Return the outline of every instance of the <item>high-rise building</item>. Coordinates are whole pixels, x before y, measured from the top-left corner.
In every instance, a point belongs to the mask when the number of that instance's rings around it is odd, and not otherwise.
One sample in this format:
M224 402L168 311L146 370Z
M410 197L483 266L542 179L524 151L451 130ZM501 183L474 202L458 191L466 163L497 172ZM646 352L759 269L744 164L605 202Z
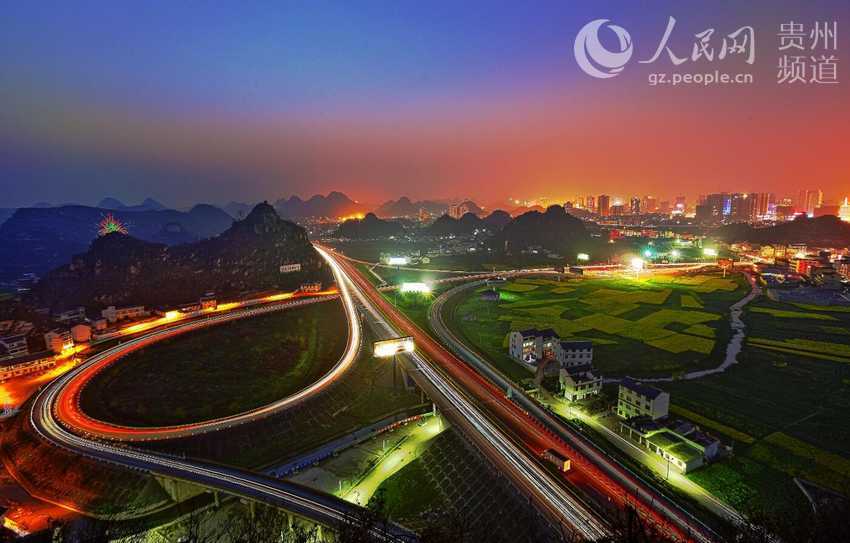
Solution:
M796 208L798 213L804 213L810 217L814 215L814 211L823 204L823 192L819 189L807 189L799 192Z
M841 205L839 209L839 218L843 221L850 222L850 204L847 197L845 197L844 201Z
M613 216L621 216L625 214L625 206L622 204L615 204L610 207L609 215Z
M670 202L666 200L659 202L658 208L657 212L664 214L669 214L671 211Z
M629 209L631 214L637 215L641 213L641 201L639 197L633 196L630 200L630 204Z
M451 217L456 219L460 219L467 213L471 212L472 210L468 202L464 202L459 204L451 204L448 209L447 214Z
M644 213L656 213L658 210L658 203L657 199L653 196L646 195L643 199L641 205Z
M576 207L583 208L585 207L585 202L584 197L580 196L576 196L574 201Z
M595 211L596 209L596 202L595 197L591 195L592 196L587 196L585 200L586 204L586 209L590 210L591 211Z
M704 220L719 220L727 216L731 213L731 196L727 193L713 193L701 197L702 201L698 208L698 219L700 216Z
M610 211L610 195L600 195L597 200L598 206L598 214L602 216L608 216Z
M686 200L685 196L676 196L674 206L673 213L682 214L686 213Z
M775 198L773 193L753 193L754 200L753 207L754 219L762 219L772 214L772 209L775 203Z
M734 222L750 222L754 219L755 213L755 205L756 197L755 193L750 194L744 193L734 193L729 196L730 200L730 211L728 215L730 220Z

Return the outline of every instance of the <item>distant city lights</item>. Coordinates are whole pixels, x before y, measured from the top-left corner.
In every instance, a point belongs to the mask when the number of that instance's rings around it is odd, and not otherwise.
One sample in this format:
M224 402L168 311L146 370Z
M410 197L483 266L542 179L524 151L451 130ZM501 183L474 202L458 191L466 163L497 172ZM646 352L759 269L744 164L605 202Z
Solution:
M577 260L580 261L589 261L590 257L589 258L589 254L585 253L578 253L577 256Z
M408 265L409 263L409 257L399 257L391 256L387 258L387 265L397 266Z
M712 257L716 257L718 254L717 250L713 248L708 247L703 249L703 255L705 256Z
M637 257L631 259L630 264L631 269L636 272L639 272L644 269L645 264L644 259Z
M674 258L678 258L681 256L681 252L678 250L674 249L670 252L670 256Z

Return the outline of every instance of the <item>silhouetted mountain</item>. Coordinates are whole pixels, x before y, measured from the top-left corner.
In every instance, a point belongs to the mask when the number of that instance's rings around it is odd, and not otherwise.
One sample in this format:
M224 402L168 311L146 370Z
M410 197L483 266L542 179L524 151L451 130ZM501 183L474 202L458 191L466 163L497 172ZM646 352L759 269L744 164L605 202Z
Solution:
M476 229L480 230L486 228L485 222L472 213L467 213L459 219L455 219L447 215L443 215L426 229L427 233L434 236L457 235L467 235L473 233Z
M327 196L315 195L305 201L297 196L291 196L288 200L281 199L275 202L274 206L281 216L291 218L323 217L336 218L352 215L363 211L362 206L349 198L345 194L338 192L331 192Z
M161 233L168 224L179 224L186 235L179 237L180 242L207 238L221 233L231 225L233 219L223 211L213 206L202 204L194 207L188 212L170 210L154 211L116 211L84 206L67 206L48 208L20 208L0 228L0 279L15 279L23 273L32 272L40 275L69 261L72 256L85 250L98 233L98 223L110 212L126 225L131 235L140 239L151 241L162 241Z
M498 250L503 250L508 253L517 253L529 247L538 246L548 250L563 254L573 251L577 245L587 241L588 235L583 222L579 219L570 215L559 205L552 205L543 213L532 211L519 216L503 227L502 231L493 238L493 247Z
M721 227L715 231L714 236L728 242L736 242L745 241L753 243L803 243L818 246L830 246L843 247L850 244L850 223L842 221L836 216L829 215L815 218L799 217L793 221L766 228L755 228L748 224L738 223Z
M512 220L510 214L503 210L497 209L485 218L483 220L484 222L491 230L496 231L500 230Z
M402 235L404 231L402 225L392 221L387 221L380 219L373 213L369 213L362 219L352 219L344 221L334 233L334 237L350 239L376 239Z
M101 200L96 206L100 208L113 210L122 209L126 207L124 203L117 199L112 197L106 197Z
M103 199L98 203L97 207L104 209L126 211L156 211L168 209L164 205L151 198L146 198L141 204L128 206L116 198L108 197Z
M235 219L241 220L243 218L251 211L256 204L251 204L240 202L231 201L222 209Z
M94 308L112 305L143 304L149 306L178 304L193 301L209 290L225 297L248 291L275 289L293 290L306 280L330 281L330 276L323 262L308 240L304 229L279 217L271 205L264 203L257 205L244 220L236 222L218 237L176 246L148 242L121 233L112 233L94 240L87 252L74 256L71 263L51 271L37 286L33 294L36 301L55 309L83 305ZM280 273L280 265L300 262L303 271L290 273Z
M0 208L0 225L12 216L16 210L16 208Z
M428 200L413 202L408 197L404 196L395 201L391 200L384 203L373 212L380 217L408 217L418 215L420 208L431 214L440 214L445 213L448 205L444 203Z
M517 217L521 215L532 211L536 211L542 213L546 211L542 206L536 205L535 206L527 207L522 206L515 208L510 211L510 215L513 217Z

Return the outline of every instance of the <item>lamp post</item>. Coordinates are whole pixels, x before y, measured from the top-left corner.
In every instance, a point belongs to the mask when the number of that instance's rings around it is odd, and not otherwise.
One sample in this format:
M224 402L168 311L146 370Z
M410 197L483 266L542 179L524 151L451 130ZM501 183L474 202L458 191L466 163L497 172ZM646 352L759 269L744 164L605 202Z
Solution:
M638 257L636 257L631 260L630 265L631 269L635 272L635 279L639 279L639 275L645 264L644 260Z

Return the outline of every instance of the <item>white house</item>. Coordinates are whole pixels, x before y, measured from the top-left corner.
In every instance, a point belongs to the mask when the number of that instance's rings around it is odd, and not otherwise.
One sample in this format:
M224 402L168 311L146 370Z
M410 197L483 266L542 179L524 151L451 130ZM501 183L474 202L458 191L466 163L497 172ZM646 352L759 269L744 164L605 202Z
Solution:
M667 416L669 409L669 394L655 387L647 385L630 378L624 378L619 385L617 412L618 416L624 419L629 419L643 416L648 417L653 421Z
M565 399L572 402L582 400L590 396L599 394L602 388L602 377L594 372L593 368L589 365L584 366L564 368L560 369L559 379Z

